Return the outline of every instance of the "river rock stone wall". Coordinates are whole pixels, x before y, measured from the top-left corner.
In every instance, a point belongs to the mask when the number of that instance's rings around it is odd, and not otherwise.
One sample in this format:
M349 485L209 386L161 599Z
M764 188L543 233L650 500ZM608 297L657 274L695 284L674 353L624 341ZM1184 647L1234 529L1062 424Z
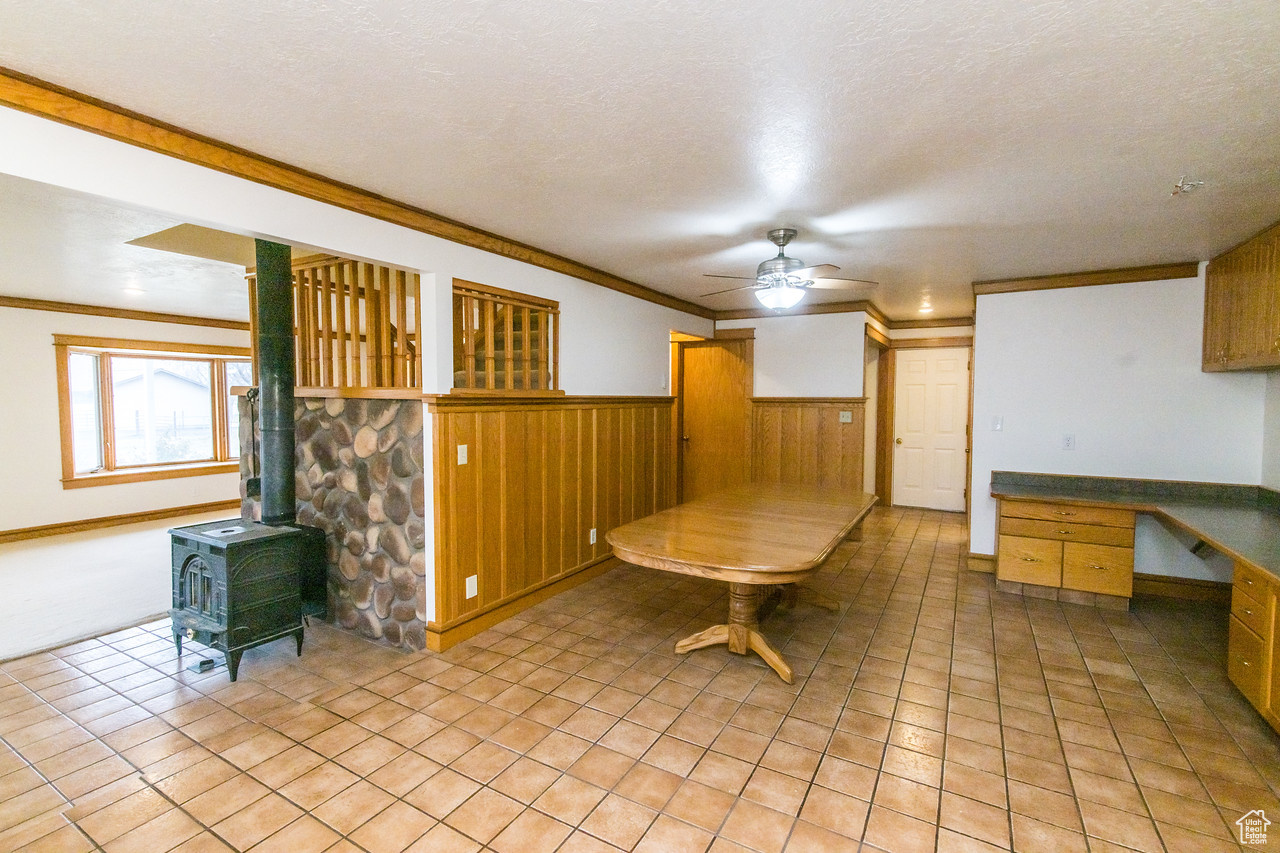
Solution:
M423 404L414 400L299 398L295 406L296 439L295 468L298 522L325 530L329 556L328 585L330 614L340 626L392 645L421 650L425 648L425 479L423 471ZM260 500L247 496L245 484L252 472L252 434L258 431L245 399L241 397L241 493L243 518L260 519Z

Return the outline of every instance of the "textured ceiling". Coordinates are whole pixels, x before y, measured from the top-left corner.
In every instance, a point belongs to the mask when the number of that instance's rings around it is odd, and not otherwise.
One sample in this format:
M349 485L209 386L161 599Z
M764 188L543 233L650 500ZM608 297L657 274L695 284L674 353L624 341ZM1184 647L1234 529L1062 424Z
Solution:
M882 283L877 288L812 294L812 300L871 298L893 318L912 318L927 291L940 317L972 311L971 281L1209 258L1280 218L1280 9L1273 0L1221 3L1094 0L899 0L768 2L405 0L241 0L142 4L126 0L8 0L0 6L0 62L10 68L716 308L747 307L749 295L697 298L721 286L701 273L748 274L773 251L764 232L781 224L801 230L788 253ZM1194 194L1169 196L1182 174L1206 184Z

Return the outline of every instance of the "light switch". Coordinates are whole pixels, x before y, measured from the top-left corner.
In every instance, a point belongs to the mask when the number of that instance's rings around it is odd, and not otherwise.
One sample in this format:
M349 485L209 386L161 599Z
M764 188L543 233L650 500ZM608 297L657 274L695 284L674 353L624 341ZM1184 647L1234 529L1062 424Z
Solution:
M458 465L465 465L468 461L468 445L464 444L457 445Z

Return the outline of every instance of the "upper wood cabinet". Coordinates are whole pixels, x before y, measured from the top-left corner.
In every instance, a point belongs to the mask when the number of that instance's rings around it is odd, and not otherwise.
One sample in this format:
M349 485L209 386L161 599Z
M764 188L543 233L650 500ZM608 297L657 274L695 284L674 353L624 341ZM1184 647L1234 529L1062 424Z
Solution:
M1205 314L1202 365L1203 371L1242 370L1280 367L1280 223L1254 238L1211 261L1206 272Z

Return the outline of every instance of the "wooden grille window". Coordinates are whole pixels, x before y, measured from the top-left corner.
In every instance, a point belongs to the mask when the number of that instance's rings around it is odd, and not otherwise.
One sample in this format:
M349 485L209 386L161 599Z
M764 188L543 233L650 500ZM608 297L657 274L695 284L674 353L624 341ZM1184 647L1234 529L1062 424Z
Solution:
M558 390L558 302L455 279L453 288L454 348L454 389L507 392L550 392Z

